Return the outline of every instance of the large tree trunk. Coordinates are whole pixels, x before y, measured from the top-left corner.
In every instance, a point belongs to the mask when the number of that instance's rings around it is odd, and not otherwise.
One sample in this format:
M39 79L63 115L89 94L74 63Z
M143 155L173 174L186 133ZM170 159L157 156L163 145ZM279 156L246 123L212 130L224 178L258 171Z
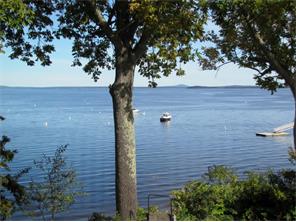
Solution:
M135 65L131 63L128 55L127 50L122 49L117 51L116 56L116 78L114 84L110 88L110 92L113 102L113 109L115 129L115 153L116 175L116 210L120 215L122 220L135 219L137 206L136 168L135 136L133 115L132 108L132 93L133 81Z
M290 84L290 88L292 92L294 99L295 107L294 105L295 109L294 124L293 134L294 138L294 148L296 151L296 83L291 85Z
M296 151L296 98L294 95L295 109L294 124L293 133L294 135L293 134L294 138L294 148Z

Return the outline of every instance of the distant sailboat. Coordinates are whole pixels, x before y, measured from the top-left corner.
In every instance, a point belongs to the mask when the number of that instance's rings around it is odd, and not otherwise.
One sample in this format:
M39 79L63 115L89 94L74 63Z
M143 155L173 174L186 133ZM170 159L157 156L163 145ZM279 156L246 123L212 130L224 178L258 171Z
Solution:
M256 136L264 136L262 137L271 136L285 136L289 135L286 131L291 130L289 129L293 129L294 125L294 124L292 121L291 123L285 124L276 128L273 129L273 132L264 132L256 133Z

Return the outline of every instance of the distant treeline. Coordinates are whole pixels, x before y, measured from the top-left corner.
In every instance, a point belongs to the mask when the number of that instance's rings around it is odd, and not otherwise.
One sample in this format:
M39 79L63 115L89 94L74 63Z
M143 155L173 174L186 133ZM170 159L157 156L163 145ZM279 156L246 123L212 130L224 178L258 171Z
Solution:
M191 89L200 88L259 88L259 86L243 85L231 85L227 86L192 86L186 87Z

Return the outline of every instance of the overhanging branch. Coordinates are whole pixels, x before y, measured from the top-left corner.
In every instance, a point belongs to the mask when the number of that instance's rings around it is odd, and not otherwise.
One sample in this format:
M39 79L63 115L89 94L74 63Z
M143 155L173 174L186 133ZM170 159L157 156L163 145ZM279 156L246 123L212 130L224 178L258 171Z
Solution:
M258 31L257 33L256 31L255 38L266 55L270 63L278 73L279 74L284 78L289 85L291 85L295 84L293 80L292 76L289 71L290 70L285 69L278 61L275 57L275 56L270 50L266 49L265 45L266 45L265 41L263 39L260 35Z
M294 81L292 76L290 72L282 66L283 65L279 63L275 56L270 50L266 48L266 44L267 44L261 36L259 31L254 27L248 22L247 25L247 27L252 34L254 40L259 46L265 56L267 60L276 72L290 85L295 85L295 81Z
M245 11L244 12L244 13L247 19L247 21L245 25L248 30L252 35L253 40L258 44L262 52L262 53L266 58L266 59L272 68L287 82L290 86L295 85L295 81L292 76L292 73L287 69L277 60L275 55L266 47L267 43L265 42L263 38L260 34L259 30L256 29L256 27L252 26L253 18L250 18L249 14Z

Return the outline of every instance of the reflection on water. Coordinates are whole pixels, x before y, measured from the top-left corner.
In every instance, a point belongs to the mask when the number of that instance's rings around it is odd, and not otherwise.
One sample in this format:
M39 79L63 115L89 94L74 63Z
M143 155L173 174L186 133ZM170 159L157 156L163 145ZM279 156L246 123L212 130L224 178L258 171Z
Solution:
M163 122L160 122L163 127L169 127L171 125L171 121L167 121Z
M289 135L285 136L277 136L271 137L271 139L278 143L280 143L287 146L288 147L289 145L290 147L293 142L292 139L293 139L292 136L292 132L289 132Z

